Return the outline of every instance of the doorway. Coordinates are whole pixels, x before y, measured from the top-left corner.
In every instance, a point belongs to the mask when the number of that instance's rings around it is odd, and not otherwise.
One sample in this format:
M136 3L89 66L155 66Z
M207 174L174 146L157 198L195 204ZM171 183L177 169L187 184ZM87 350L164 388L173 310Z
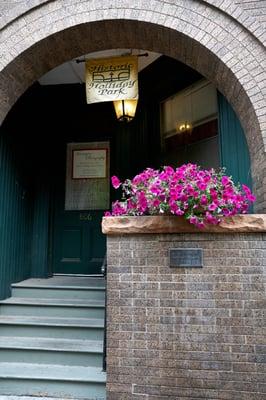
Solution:
M52 267L53 273L60 274L70 274L97 275L101 274L101 268L104 260L106 249L106 240L101 231L101 221L105 210L109 209L110 201L110 172L110 149L109 142L100 141L98 142L68 143L66 147L65 172L59 179L63 180L55 192L54 216L53 219Z

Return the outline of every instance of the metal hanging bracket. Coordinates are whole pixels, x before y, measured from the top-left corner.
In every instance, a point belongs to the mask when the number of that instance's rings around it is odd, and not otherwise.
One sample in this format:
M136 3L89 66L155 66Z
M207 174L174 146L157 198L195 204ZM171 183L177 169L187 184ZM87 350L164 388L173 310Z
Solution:
M149 55L147 51L146 53L138 54L134 56L141 57L147 57ZM87 61L87 59L83 58L85 59L77 59L75 60L77 64L78 63L82 63ZM131 55L129 54L123 54L125 55L121 55L121 57ZM112 58L111 56L110 58Z

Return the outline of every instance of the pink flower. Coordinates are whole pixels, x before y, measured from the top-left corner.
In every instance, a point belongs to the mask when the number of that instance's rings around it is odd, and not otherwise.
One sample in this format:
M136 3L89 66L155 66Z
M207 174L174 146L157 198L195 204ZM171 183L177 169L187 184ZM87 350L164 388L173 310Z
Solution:
M252 194L248 195L247 196L248 201L253 202L257 201L256 200L256 196L252 195Z
M135 205L131 199L130 198L127 202L127 210L133 210L135 206Z
M221 180L221 182L223 186L227 186L230 182L230 181L229 177L225 176L223 176Z
M252 194L251 190L246 185L242 184L242 188L244 192L246 195L248 201L252 202L256 201L256 197Z
M123 203L123 205L118 201L117 201L113 203L112 208L112 215L117 216L126 215L126 209L124 205Z
M220 219L214 216L209 212L206 212L206 216L205 219L207 223L217 225L218 223L219 225Z
M225 207L222 211L222 214L225 216L230 216L231 214L230 210L226 208Z
M217 199L218 193L217 195L217 190L212 188L211 187L210 192L211 196L213 201Z
M175 212L176 215L180 216L184 215L184 211L179 208L177 208Z
M197 185L199 189L203 191L206 190L207 186L207 183L203 182L199 182L201 181L197 182Z
M242 188L245 193L245 194L250 195L251 193L251 191L249 187L243 184L242 183Z
M203 206L208 204L208 200L206 195L202 195L200 200L200 204L203 205Z
M159 207L161 202L160 201L159 199L155 199L152 204L153 207L155 208Z
M196 225L197 228L202 229L206 226L205 225L203 221L199 221Z
M199 217L193 216L192 215L189 219L189 222L192 224L197 226L200 222L198 218Z
M187 202L188 198L188 196L186 195L187 194L181 193L179 197L179 199L183 202Z
M112 182L112 186L116 189L120 187L121 183L118 177L114 176L112 176L111 181Z
M163 189L158 186L154 185L153 186L152 185L150 189L151 193L152 193L156 195L159 195L161 192L162 190Z
M217 209L217 205L213 202L208 206L208 210L211 211L215 211Z
M140 212L141 210L141 213L144 213L146 211L148 204L147 200L145 196L145 193L142 191L137 194L138 204L138 208Z
M169 205L170 203L170 209L172 213L173 214L178 215L180 216L184 214L184 212L178 205L175 201L171 200L170 199Z

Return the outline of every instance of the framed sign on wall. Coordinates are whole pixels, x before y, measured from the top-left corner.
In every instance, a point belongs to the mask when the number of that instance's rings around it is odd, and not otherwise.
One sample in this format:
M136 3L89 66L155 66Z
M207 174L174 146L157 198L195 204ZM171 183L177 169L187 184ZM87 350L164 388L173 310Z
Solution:
M72 179L85 179L102 178L106 178L107 174L107 155L108 149L106 148L102 149L98 149L88 148L90 149L73 150L72 159Z
M66 175L65 210L104 210L109 208L110 196L110 175L109 171L110 159L110 147L109 142L91 142L87 143L67 143Z

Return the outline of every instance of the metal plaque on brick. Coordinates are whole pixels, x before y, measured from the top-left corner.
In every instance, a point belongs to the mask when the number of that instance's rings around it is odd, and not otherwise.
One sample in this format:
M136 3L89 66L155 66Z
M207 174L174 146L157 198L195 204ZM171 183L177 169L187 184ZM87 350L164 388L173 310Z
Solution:
M169 251L170 267L182 268L191 267L199 267L197 268L203 267L203 264L202 249L196 248L180 248L176 249L170 249Z

